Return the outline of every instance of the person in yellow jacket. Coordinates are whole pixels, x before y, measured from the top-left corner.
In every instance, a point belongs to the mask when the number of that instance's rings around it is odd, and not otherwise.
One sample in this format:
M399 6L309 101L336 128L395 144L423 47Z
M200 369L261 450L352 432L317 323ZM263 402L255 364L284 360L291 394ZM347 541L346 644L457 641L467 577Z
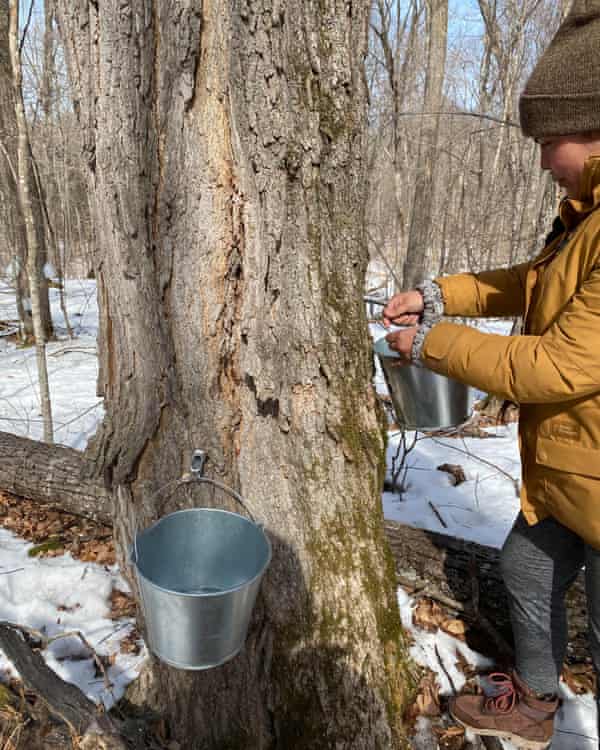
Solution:
M534 70L519 101L523 134L536 138L541 147L541 165L566 192L543 251L534 260L515 267L439 278L393 297L384 310L384 322L412 326L387 335L388 344L406 360L520 404L519 434L522 462L521 510L502 550L501 564L508 595L515 646L515 668L511 674L492 674L483 696L461 696L451 701L451 713L460 723L480 734L512 739L525 749L542 750L550 745L557 706L558 683L568 643L564 594L585 565L590 644L595 670L600 678L600 0L577 0ZM522 335L505 336L483 333L472 327L440 321L441 315L477 317L523 316Z

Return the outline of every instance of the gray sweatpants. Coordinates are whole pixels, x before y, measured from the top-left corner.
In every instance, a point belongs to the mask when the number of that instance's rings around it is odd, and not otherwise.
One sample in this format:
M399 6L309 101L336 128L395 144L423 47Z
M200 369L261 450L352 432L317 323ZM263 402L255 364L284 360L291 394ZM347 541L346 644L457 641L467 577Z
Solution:
M589 624L589 639L592 658L600 684L600 551L587 545L579 536L550 517L530 527L520 512L502 550L501 563L503 576L509 596L510 612L516 651L516 671L529 687L539 693L556 693L567 646L567 630L565 594L584 564Z

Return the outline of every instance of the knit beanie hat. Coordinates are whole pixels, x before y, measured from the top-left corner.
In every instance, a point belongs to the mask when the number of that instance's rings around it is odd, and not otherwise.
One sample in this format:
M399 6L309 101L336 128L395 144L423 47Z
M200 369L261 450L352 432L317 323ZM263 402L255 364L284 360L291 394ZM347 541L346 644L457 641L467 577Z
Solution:
M573 5L550 44L539 60L527 82L519 102L521 126L523 133L534 138L579 133L600 130L600 0L574 0Z

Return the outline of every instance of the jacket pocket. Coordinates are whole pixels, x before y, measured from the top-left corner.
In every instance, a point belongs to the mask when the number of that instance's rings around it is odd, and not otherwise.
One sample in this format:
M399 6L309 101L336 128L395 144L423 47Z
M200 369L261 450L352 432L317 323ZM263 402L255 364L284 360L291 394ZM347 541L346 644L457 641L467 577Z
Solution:
M425 358L429 358L437 360L443 360L447 357L448 351L448 342L446 338L438 337L437 332L432 331L426 335L423 347L423 355Z
M570 443L565 443L538 435L536 449L536 462L549 468L569 473L584 475L600 479L600 448L588 448Z

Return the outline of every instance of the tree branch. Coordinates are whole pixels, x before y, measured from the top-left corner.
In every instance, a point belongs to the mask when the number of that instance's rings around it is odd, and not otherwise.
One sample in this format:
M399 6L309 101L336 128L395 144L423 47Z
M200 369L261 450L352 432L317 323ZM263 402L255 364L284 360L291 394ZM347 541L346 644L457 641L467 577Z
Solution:
M398 117L436 117L440 116L457 117L469 117L479 119L487 120L511 127L520 129L520 124L512 120L506 119L483 113L473 112L458 112L437 111L433 112L402 112L398 113Z

